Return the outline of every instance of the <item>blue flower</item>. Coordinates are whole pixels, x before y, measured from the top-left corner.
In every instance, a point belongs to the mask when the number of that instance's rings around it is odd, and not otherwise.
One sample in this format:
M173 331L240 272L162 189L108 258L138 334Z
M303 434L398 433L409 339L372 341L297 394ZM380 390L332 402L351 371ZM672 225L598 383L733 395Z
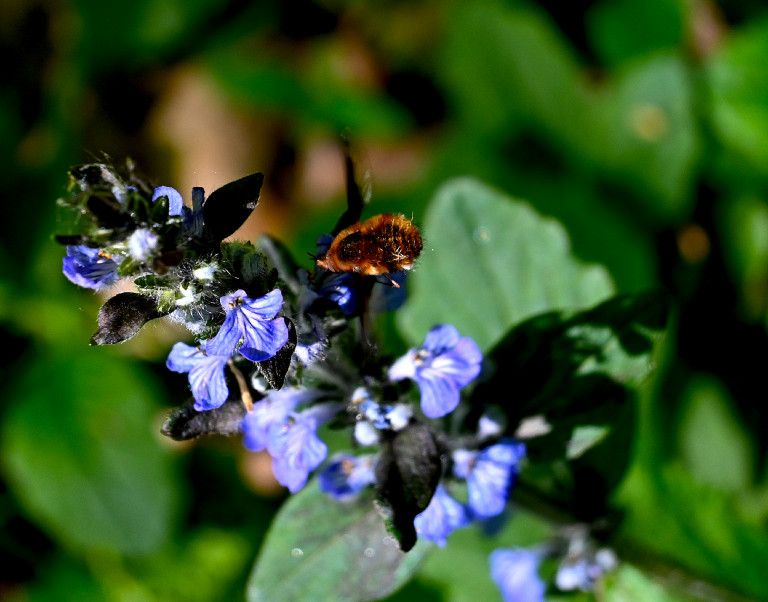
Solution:
M437 418L452 412L460 402L459 390L476 378L480 371L482 356L476 344L469 337L460 337L456 328L450 325L435 326L428 334L423 347L411 350L390 368L389 378L393 380L411 379L416 381L421 391L421 407L425 415L430 418Z
M407 269L389 274L383 281L381 275L377 280L383 286L374 287L369 304L369 309L372 313L377 314L389 311L395 311L403 305L407 297L407 290L406 285L408 273ZM397 287L393 286L391 280L400 285Z
M201 187L194 187L192 190L192 209L185 206L182 209L182 222L186 231L190 236L194 237L201 236L203 229L203 206L205 198L204 189Z
M342 272L337 273L318 269L315 273L314 283L311 288L319 296L327 299L338 305L344 314L348 316L354 315L357 308L357 286L359 279L355 274ZM329 234L323 234L318 237L316 245L316 256L321 257L326 253L335 238Z
M499 588L505 602L541 602L544 598L545 585L538 575L538 568L541 561L540 555L530 550L519 549L498 549L493 551L489 557L491 568L491 576Z
M206 348L210 354L231 356L242 339L243 343L238 351L248 359L255 362L263 361L275 356L288 340L288 329L284 319L274 319L282 306L283 300L281 291L277 288L259 299L250 299L242 289L221 298L220 302L226 313L226 319L216 336L208 341Z
M260 451L268 448L271 433L274 425L282 426L288 417L298 406L303 405L315 400L323 394L321 391L313 389L286 387L278 391L273 390L261 400L256 403L251 411L247 413L241 426L244 436L243 442L246 448L252 451Z
M316 278L315 290L318 295L327 299L338 305L342 311L347 316L354 315L357 308L357 303L356 276L351 273L337 272L339 273L327 272Z
M454 466L453 471L456 476L467 479L470 507L475 515L482 517L494 516L502 512L519 469L517 464L525 455L525 444L508 439L479 451L458 450L453 453Z
M178 216L182 214L183 204L183 199L181 194L174 188L166 186L161 186L154 189L152 200L154 202L161 197L165 197L168 199L169 209L169 216Z
M82 287L98 290L115 283L119 278L117 271L118 263L107 253L85 246L66 246L67 257L63 258L63 274L72 282Z
M180 342L174 345L166 363L170 370L181 373L188 372L190 387L195 400L194 408L199 411L205 411L220 407L228 399L228 390L224 370L225 366L229 360L229 356L209 355L202 347L193 347Z
M445 545L447 536L456 529L470 525L471 517L467 508L449 495L442 485L439 483L427 508L414 519L414 526L418 535L435 542L441 547Z
M343 409L344 404L333 402L315 405L300 413L290 413L281 424L276 422L271 426L267 445L267 449L273 458L273 471L276 479L293 493L299 491L305 484L311 471L318 467L327 456L327 447L316 434L317 429Z
M339 501L348 501L356 498L357 494L369 485L375 483L374 465L375 455L356 456L346 453L342 453L334 456L331 461L318 475L320 489Z

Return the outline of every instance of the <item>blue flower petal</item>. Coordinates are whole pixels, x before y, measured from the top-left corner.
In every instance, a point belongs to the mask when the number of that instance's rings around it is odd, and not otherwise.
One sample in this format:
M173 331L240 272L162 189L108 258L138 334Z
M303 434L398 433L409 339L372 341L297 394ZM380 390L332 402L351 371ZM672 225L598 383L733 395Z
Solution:
M288 339L288 328L284 319L274 317L282 306L282 293L278 288L258 299L249 299L243 290L239 290L232 294L221 298L221 303L226 312L226 319L220 330L208 343L208 350L216 354L232 354L242 338L244 342L240 350L241 354L253 361L262 361L273 357L284 346Z
M451 325L439 325L432 328L426 336L423 348L428 350L435 355L440 355L454 348L460 337L457 329Z
M228 360L228 356L219 356L207 354L200 349L181 343L176 343L169 355L166 365L170 370L181 373L188 372L190 387L195 400L194 408L199 411L204 411L220 407L227 399L229 394L224 370Z
M243 334L238 327L238 317L236 312L232 311L227 314L224 323L216 335L207 342L206 347L208 352L215 355L228 356L232 355Z
M452 379L439 371L431 369L425 369L417 373L416 380L421 391L421 407L424 415L430 418L438 418L446 415L456 408L460 400L459 390Z
M345 315L350 316L354 314L357 308L357 289L355 285L356 279L355 274L339 272L337 273L329 272L324 272L317 278L316 293L320 296L329 300L337 304Z
M505 602L541 602L544 598L545 585L538 575L538 569L541 559L539 554L526 549L497 549L490 554L491 576L499 588Z
M254 405L253 411L247 413L241 425L241 429L244 434L243 443L246 448L254 452L266 449L269 441L269 435L272 425L276 423L281 423L287 416L291 410L286 407L282 407L278 404L272 405L263 400Z
M441 484L439 483L431 500L426 510L415 517L414 526L419 535L436 543L441 547L445 545L447 536L456 529L470 525L471 517L466 507L450 496Z
M276 289L259 298L255 299L248 298L243 290L238 291L230 297L239 297L243 299L241 310L247 318L249 322L256 321L264 321L269 320L275 317L282 307L283 301L282 293L280 289Z
M66 246L67 257L63 258L63 273L70 281L79 286L96 290L104 288L116 282L119 278L117 273L118 263L111 257L95 249L80 245L82 246Z
M375 481L374 468L374 455L366 455L358 457L351 454L341 453L334 456L329 464L319 473L318 478L320 489L339 501L348 501L354 499L360 491Z
M310 420L302 420L300 416L293 416L294 423L288 426L282 425L273 426L273 430L280 429L279 434L271 433L268 450L274 459L273 469L276 479L293 493L299 491L305 484L311 471L320 465L327 455L327 447L317 436L315 430L316 426Z
M224 369L229 358L218 356L207 356L206 360L200 362L189 373L189 380L191 389L196 401L193 407L199 411L205 411L220 407L227 399L229 394Z
M441 417L453 411L457 406L460 399L459 390L476 378L481 369L482 355L474 341L466 337L460 337L456 328L450 325L441 325L433 328L427 335L424 346L418 349L412 349L393 364L389 370L388 375L391 380L413 379L418 383L422 395L421 404L424 414L431 418Z
M266 360L276 355L288 340L289 332L284 319L278 318L262 322L252 321L244 330L244 342L239 352L248 359L255 362Z
M301 412L289 414L282 423L272 423L266 448L273 457L273 471L278 481L294 493L303 487L307 480L309 473L320 465L327 455L327 447L317 436L316 429L345 408L345 404L338 402L329 402L315 405Z
M174 345L167 360L166 365L168 369L175 372L184 373L189 372L197 363L198 359L202 354L201 349L179 342Z
M252 411L247 413L241 426L244 433L244 446L252 451L259 451L267 448L273 425L278 424L283 424L288 416L299 406L314 400L323 395L322 391L314 389L300 389L287 387L277 391L272 391L265 397L256 403Z
M502 441L479 452L463 450L458 450L453 453L455 475L467 479L470 507L476 516L485 517L495 516L503 511L518 471L518 463L525 454L525 447L522 443L509 440Z
M156 187L153 194L152 202L155 202L158 198L167 197L169 205L169 216L178 216L182 214L183 203L183 199L180 193L174 188L166 186Z
M431 367L444 373L452 378L458 388L462 388L474 380L480 372L482 359L482 355L474 341L466 337L462 337L453 349L438 356L433 361Z

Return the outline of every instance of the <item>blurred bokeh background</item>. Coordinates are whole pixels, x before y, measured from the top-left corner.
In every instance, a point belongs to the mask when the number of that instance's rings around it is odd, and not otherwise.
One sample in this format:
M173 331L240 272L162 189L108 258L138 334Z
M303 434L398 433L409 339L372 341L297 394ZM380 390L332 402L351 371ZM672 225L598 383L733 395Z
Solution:
M564 223L579 259L606 265L621 293L661 286L670 292L675 307L668 334L657 355L657 374L641 393L631 468L605 492L622 521L615 543L660 584L677 583L684 599L768 599L768 409L768 310L768 6L757 0L576 0L572 2L496 0L300 0L251 2L216 0L11 0L0 3L0 196L0 330L5 351L0 386L0 600L239 600L261 540L284 494L270 479L268 458L243 452L239 440L213 439L186 446L163 440L158 431L166 410L186 400L185 375L167 374L163 363L172 343L188 336L167 324L151 325L133 340L115 348L88 348L101 298L74 286L61 275L62 249L51 240L58 226L55 199L63 194L68 166L109 156L119 162L131 156L155 184L174 186L187 197L193 185L211 190L253 171L265 172L265 186L259 207L241 234L252 239L263 231L284 239L304 258L343 207L344 177L338 134L348 127L361 165L371 173L374 213L400 211L419 219L438 184L453 176L473 175ZM484 558L491 546L475 535L462 535L461 545L441 549L397 599L469 600L489 582Z

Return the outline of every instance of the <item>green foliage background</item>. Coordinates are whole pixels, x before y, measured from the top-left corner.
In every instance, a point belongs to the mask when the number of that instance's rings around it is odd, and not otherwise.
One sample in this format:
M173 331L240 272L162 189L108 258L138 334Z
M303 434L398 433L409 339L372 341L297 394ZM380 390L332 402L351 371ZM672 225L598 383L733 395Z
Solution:
M245 172L264 171L267 190L255 217L304 257L318 233L329 229L342 205L342 182L326 194L300 186L314 152L349 127L358 146L368 150L374 186L372 213L399 210L435 227L435 248L463 224L426 207L445 181L462 175L476 178L563 225L575 257L610 275L618 294L662 287L674 299L671 325L654 358L656 374L641 387L629 436L634 442L627 472L605 486L610 510L622 519L613 544L627 562L606 592L608 599L768 599L768 451L765 373L768 353L768 9L751 0L604 0L596 2L296 0L277 2L67 0L0 5L0 55L6 73L0 93L0 170L4 215L0 223L0 323L7 356L0 381L0 596L26 600L242 600L248 574L281 498L256 494L243 483L243 452L237 440L212 440L181 448L162 441L157 431L165 410L184 401L185 379L165 373L164 358L175 336L160 326L117 348L89 348L100 299L69 284L60 273L63 250L50 240L58 225L54 200L63 193L66 169L103 151L117 160L130 155L156 183L181 187L182 170L213 170L209 165L184 165L212 146ZM488 576L487 554L494 546L533 543L550 527L521 511L494 543L475 530L461 531L427 559L416 579L393 597L399 600L478 600L497 596ZM525 258L512 253L493 269L495 288L474 282L471 293L481 296L474 335L487 347L510 326L536 312L506 315L485 302L515 294L498 275L533 265L550 268L551 257ZM436 254L424 256L449 317L473 323L465 282L477 264L458 261L446 266ZM210 91L199 113L172 102L182 81ZM418 304L431 293L425 286L399 321L406 342L417 340ZM212 103L249 142L225 140L206 108ZM512 244L538 238L535 226L496 233L477 227L480 236L508 237ZM514 400L515 382L506 382L504 394ZM405 343L389 330L394 347Z

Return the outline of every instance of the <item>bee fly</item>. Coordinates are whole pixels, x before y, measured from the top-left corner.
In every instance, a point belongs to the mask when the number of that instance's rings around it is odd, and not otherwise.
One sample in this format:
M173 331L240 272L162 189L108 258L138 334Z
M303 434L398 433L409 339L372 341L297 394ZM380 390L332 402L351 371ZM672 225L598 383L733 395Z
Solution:
M402 214L382 214L352 225L339 232L326 253L317 259L317 266L333 272L352 272L367 276L385 275L395 288L400 286L388 275L393 272L411 269L422 250L422 239L419 229Z

